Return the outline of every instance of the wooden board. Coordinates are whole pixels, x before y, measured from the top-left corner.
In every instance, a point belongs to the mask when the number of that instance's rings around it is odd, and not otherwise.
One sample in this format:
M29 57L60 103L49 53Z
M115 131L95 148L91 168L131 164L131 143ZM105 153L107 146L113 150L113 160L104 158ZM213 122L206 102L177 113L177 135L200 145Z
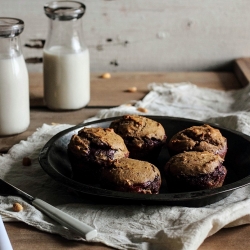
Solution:
M74 241L70 241L59 236L43 232L23 223L14 222L4 223L14 250L42 250L46 249L61 250L67 249L82 250L105 250L112 249L108 247L101 244L92 243L86 243ZM249 237L250 231L250 225L244 225L236 227L227 229L222 229L212 236L208 237L198 249L199 250L245 250L249 249L250 241Z
M122 73L112 73L110 79L105 79L101 78L101 74L95 73L91 74L91 100L87 107L89 108L94 107L111 107L126 103L132 100L141 100L148 92L148 84L153 83L169 83L190 82L196 84L197 86L225 90L240 88L241 85L233 73L229 72L162 72L158 73L152 72L124 72ZM43 77L41 73L30 74L30 90L31 106L32 108L39 107L44 107L43 96ZM133 86L137 87L137 91L133 93L126 91ZM105 99L99 97L101 96L105 97Z

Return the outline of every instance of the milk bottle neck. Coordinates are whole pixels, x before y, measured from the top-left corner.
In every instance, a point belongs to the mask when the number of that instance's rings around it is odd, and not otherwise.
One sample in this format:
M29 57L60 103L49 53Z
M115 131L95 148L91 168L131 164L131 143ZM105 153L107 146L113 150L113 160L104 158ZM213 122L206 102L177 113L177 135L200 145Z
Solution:
M8 38L4 38L0 37L0 58L4 59L10 58L14 58L19 56L22 55L21 45L19 37Z
M47 50L51 49L53 47L57 47L72 53L77 53L82 51L86 49L87 48L84 42L83 36L81 19L77 19L65 21L60 20L56 19L54 20L50 19L49 31L45 45L44 49Z
M21 48L21 44L19 36L22 32L24 28L24 23L22 20L14 18L2 17L0 19L0 58L3 59L14 58L20 56L22 53Z
M83 37L81 19L85 12L86 7L83 3L75 1L69 1L55 1L45 4L44 9L46 16L49 17L49 32L46 41L44 49L49 50L54 47L55 50L60 50L65 52L73 53L77 53L87 49L83 41L84 41Z

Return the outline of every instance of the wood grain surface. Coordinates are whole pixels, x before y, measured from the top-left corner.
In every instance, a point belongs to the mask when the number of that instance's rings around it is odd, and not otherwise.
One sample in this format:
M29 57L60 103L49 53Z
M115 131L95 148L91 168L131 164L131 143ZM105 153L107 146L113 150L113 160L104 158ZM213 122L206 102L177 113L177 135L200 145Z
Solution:
M70 241L59 236L43 232L23 223L17 222L4 223L9 237L14 250L42 250L46 249L51 250L62 250L66 249L83 250L107 250L112 248L106 246L101 244L91 243L86 243L74 241ZM208 237L198 249L199 250L248 250L250 245L250 225L243 225L237 227L222 229L212 236Z
M107 79L102 79L102 73L95 73L91 74L91 100L87 107L87 108L98 107L110 107L117 106L132 100L139 100L143 98L148 91L148 84L153 83L169 83L190 82L197 85L197 86L211 88L225 90L233 89L241 87L241 84L232 72L157 72L125 72L121 73L117 72L118 73L111 73L111 78ZM43 79L41 73L30 73L30 90L31 108L44 107L43 96ZM133 93L126 91L132 87L136 87L137 91Z

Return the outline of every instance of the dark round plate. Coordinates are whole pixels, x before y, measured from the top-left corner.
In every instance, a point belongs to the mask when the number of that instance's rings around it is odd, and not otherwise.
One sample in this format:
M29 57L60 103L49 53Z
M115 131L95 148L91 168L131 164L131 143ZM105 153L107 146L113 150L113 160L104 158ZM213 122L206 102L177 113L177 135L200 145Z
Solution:
M249 184L250 180L250 137L238 132L228 130L210 123L211 126L220 129L223 136L227 138L228 142L228 150L224 164L228 170L227 176L223 186L219 188L192 192L174 193L168 192L163 177L163 184L159 194L149 195L151 194L141 194L121 192L104 189L97 186L87 185L76 181L71 178L72 174L71 166L67 154L67 147L72 135L76 133L85 126L92 127L108 127L111 122L117 118L113 118L105 119L78 125L60 132L49 140L40 152L39 159L40 165L49 176L60 183L76 191L80 195L100 201L103 200L106 202L119 202L149 204L160 204L188 206L195 207L204 206L220 200L230 195L233 191ZM170 139L173 135L179 131L192 126L205 124L203 122L194 120L161 116L146 116L161 123L165 129L168 139ZM159 165L164 165L169 158L169 155L166 149L163 149L158 159Z

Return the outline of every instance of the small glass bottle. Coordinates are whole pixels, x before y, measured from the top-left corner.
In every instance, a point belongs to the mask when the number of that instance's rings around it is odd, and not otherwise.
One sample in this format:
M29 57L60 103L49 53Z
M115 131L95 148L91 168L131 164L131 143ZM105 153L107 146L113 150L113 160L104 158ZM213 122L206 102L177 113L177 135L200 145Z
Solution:
M28 128L30 121L29 91L29 80L28 73L24 58L21 49L20 37L19 36L22 32L24 28L24 22L20 19L5 17L0 17L0 136L4 136L16 134L23 132Z
M45 13L50 19L50 26L48 36L45 43L43 54L43 65L44 87L44 100L47 107L53 110L72 110L79 109L87 105L90 99L90 77L89 54L88 48L84 45L81 18L85 12L85 5L79 2L71 1L56 1L48 3L44 6Z

